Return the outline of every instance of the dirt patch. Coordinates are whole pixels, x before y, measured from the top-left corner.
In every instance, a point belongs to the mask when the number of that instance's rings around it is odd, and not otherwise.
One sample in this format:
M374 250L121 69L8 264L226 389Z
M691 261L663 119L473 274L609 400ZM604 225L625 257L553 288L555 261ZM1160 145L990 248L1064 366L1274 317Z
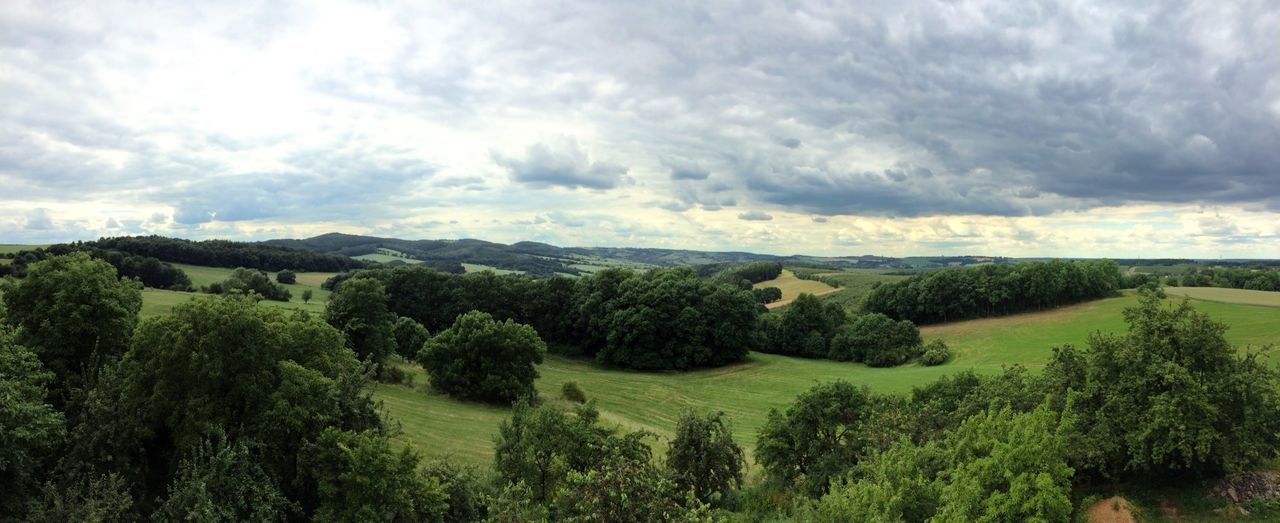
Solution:
M1280 472L1274 471L1252 471L1229 476L1218 481L1210 491L1210 495L1226 499L1235 504L1239 504L1257 498L1268 500L1280 497Z
M1179 523L1183 521L1179 508L1175 502L1167 498L1162 498L1160 501L1160 510L1162 515L1175 523Z
M1127 500L1118 496L1099 501L1090 506L1086 511L1086 521L1089 523L1134 523L1137 521L1130 510Z

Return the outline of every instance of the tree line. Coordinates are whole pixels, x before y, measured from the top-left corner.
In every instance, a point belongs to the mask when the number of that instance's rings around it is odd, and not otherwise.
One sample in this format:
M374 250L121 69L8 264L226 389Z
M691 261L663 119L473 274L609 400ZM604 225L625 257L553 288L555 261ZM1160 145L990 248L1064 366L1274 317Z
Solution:
M1026 262L1010 265L986 265L941 270L913 276L901 281L877 284L864 300L864 310L923 324L1011 314L1031 310L1040 310L1114 295L1121 287L1123 280L1119 265L1109 260L1072 261L1057 260L1045 262Z
M933 365L944 363L949 357L948 349L939 340L928 348L924 345L918 327L909 320L895 320L881 313L859 313L851 315L839 303L825 302L811 294L803 293L785 308L761 317L761 331L764 341L757 350L791 356L866 363L873 367L886 367L900 365L912 359L922 357L931 348L935 353L922 363Z
M92 247L119 251L136 255L153 257L165 261L195 265L230 268L242 267L274 272L287 269L308 272L339 272L368 267L368 263L340 255L317 253L298 249L274 246L259 243L218 240L193 241L152 235L142 236L103 238L86 244Z
M50 257L64 255L73 252L85 252L112 265L120 276L139 280L146 287L180 291L188 291L192 289L192 282L184 271L154 257L132 254L121 251L94 247L84 244L56 244L48 247L21 251L6 255L12 262L0 266L0 277L11 276L22 278L31 264L44 260Z
M1194 268L1183 274L1168 276L1168 284L1189 287L1217 287L1269 291L1280 291L1280 268L1268 267L1247 268L1243 267L1204 267Z

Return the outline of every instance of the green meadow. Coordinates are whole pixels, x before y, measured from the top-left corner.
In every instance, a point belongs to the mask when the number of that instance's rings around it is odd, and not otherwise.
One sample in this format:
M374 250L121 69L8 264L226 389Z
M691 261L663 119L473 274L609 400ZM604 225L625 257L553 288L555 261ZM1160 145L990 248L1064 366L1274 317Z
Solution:
M1037 372L1048 361L1053 346L1065 344L1085 345L1090 332L1123 332L1122 308L1137 302L1131 295L1037 313L953 323L921 329L926 339L943 338L957 355L946 365L931 368L914 364L878 370L864 365L754 353L745 363L721 368L689 372L646 373L605 369L586 361L550 356L540 368L537 389L544 398L557 400L562 383L573 380L597 403L603 419L629 429L644 429L669 438L681 410L725 411L734 423L736 437L749 454L770 408L784 409L799 394L817 383L842 379L885 393L904 393L944 375L968 369L983 373L996 373L1007 365L1020 364ZM425 374L416 365L403 364L415 377L413 386L379 384L375 396L384 402L388 417L403 427L398 439L431 456L449 456L463 462L488 463L492 456L492 440L499 422L507 416L507 409L456 401L430 391ZM1280 334L1274 327L1278 311L1268 307L1197 301L1193 305L1231 326L1227 336L1234 344L1257 347L1280 342Z

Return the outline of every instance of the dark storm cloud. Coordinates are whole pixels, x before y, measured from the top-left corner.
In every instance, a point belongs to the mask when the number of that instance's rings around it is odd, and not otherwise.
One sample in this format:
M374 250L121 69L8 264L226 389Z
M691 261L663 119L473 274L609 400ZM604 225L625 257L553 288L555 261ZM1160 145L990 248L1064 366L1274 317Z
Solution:
M497 164L509 170L514 180L537 187L558 186L571 188L610 189L616 187L626 178L627 167L603 161L592 161L585 150L575 140L565 139L550 143L536 143L528 147L523 158L514 158L495 154L494 159Z

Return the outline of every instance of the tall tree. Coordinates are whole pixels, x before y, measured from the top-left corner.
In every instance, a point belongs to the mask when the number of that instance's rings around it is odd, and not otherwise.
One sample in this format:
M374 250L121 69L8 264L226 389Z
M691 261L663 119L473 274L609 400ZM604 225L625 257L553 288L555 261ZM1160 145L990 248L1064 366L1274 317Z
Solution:
M24 280L7 287L2 295L7 309L5 321L19 328L17 342L32 349L55 378L50 389L56 404L63 404L71 390L91 386L100 368L123 354L135 326L142 302L140 284L121 280L112 266L82 251L63 256L56 256L31 266Z
M346 335L348 345L360 359L370 361L380 369L388 357L395 352L396 344L394 333L395 316L388 310L388 298L383 284L379 280L368 278L353 278L342 283L330 297L323 316L327 322Z
M531 327L508 320L501 322L496 321L487 313L473 311L459 317L454 325L430 339L419 354L419 359L430 376L432 387L455 397L502 403L509 403L522 396L532 396L536 393L533 384L538 375L535 365L542 362L547 348Z

